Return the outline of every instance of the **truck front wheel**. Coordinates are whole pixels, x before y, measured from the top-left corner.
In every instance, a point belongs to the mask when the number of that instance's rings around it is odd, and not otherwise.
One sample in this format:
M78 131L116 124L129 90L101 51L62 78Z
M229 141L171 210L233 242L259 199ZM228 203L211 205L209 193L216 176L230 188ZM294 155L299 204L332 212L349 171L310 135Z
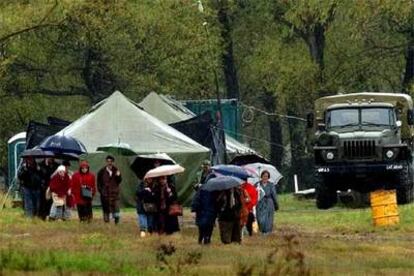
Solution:
M332 207L336 204L337 200L337 196L336 189L329 187L325 177L318 173L316 173L315 176L315 186L316 200L316 204L318 209L328 209Z
M398 204L406 204L412 202L414 198L413 191L413 169L410 163L409 166L398 173L398 177L397 181L398 181L396 189L397 191L397 200Z

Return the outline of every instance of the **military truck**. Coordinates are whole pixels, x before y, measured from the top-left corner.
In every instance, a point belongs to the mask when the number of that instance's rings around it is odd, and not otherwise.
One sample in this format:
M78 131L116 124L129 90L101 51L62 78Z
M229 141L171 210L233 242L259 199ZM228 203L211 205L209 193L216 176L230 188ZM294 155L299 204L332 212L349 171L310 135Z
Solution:
M405 94L364 92L323 97L315 101L314 113L308 114L308 127L314 128L313 146L315 162L315 175L316 204L319 209L328 209L337 203L337 191L345 191L351 189L362 193L366 193L380 188L391 189L396 189L398 204L404 204L413 201L413 151L414 123L413 102L410 96Z

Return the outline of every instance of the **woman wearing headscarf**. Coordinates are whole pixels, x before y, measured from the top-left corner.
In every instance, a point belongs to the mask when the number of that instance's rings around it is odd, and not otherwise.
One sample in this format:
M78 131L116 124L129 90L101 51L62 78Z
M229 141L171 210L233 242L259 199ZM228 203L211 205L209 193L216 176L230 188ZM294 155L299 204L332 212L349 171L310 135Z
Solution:
M93 217L92 206L92 201L94 196L96 192L95 175L90 171L89 165L87 161L82 161L80 164L79 171L75 172L72 177L72 191L74 198L74 203L76 204L79 218L81 222L91 222Z
M55 220L59 219L66 220L70 218L70 209L67 203L67 199L70 194L71 196L71 179L68 174L65 166L60 165L57 169L55 174L52 177L50 183L50 191L53 201L50 213L49 220Z
M256 207L256 217L260 232L267 234L267 233L271 233L273 229L274 213L278 209L278 205L276 191L274 183L269 181L270 177L270 173L266 170L261 173L261 179L256 185L259 195L259 200Z
M177 195L175 187L172 183L168 183L168 180L166 176L162 176L157 179L158 182L155 187L154 190L156 201L158 211L156 219L157 225L157 230L159 234L172 234L176 232L180 231L177 215L171 215L169 211L171 205L177 203Z

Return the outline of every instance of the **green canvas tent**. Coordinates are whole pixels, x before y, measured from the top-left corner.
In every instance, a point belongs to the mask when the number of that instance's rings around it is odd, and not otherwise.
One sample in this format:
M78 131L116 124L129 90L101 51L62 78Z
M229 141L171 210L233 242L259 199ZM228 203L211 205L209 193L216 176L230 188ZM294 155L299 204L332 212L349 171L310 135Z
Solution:
M139 104L145 111L167 124L170 124L186 120L197 115L191 111L178 101L170 97L163 95L159 95L154 92L150 92Z
M128 143L137 154L166 153L185 168L185 173L178 175L176 181L179 198L183 201L188 200L192 192L192 185L201 162L209 157L209 150L183 134L142 110L136 104L121 93L116 91L109 97L92 107L89 112L59 132L58 134L69 135L82 141L88 151L87 159L90 163L92 171L97 172L104 164L106 153L97 151L97 147L115 143ZM129 167L129 159L125 156L115 156L115 162L122 172L123 177L121 199L124 206L134 205L134 194L138 179Z
M157 118L167 124L175 123L180 121L187 120L196 116L192 111L185 107L182 103L167 96L163 95L159 95L154 92L150 92L138 105L143 108L146 112ZM243 144L238 141L227 134L225 134L226 143L226 147L227 153L231 155L252 153L257 154L254 150Z

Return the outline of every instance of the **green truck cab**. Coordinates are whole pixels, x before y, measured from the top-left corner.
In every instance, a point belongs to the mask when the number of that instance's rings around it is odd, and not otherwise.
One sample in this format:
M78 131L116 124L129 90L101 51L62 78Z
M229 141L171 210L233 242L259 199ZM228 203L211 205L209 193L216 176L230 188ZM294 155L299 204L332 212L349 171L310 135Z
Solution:
M414 130L413 101L409 95L403 94L366 92L322 97L315 101L315 108L314 113L308 115L308 126L314 129L313 143L314 147L316 203L319 209L327 209L336 204L338 190L345 191L349 189L364 193L383 188L397 190L397 200L400 205L413 201L413 144Z

